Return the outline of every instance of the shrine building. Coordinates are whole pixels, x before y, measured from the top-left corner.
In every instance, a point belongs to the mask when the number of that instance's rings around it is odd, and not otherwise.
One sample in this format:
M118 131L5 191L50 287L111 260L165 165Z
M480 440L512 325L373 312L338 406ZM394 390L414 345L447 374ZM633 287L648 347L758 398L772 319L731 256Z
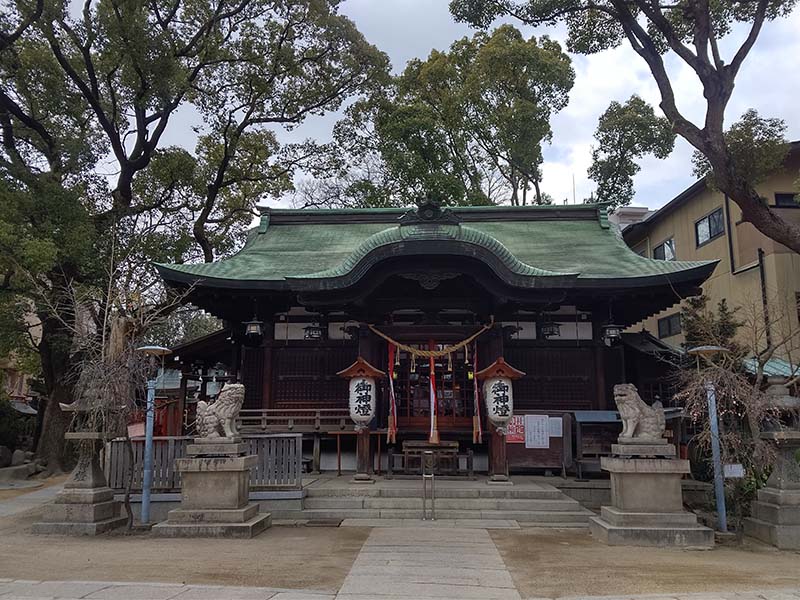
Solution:
M183 372L174 420L190 426L194 402L213 395L223 381L239 381L247 388L241 419L243 433L303 432L316 469L354 468L363 476L377 470L412 471L410 448L437 446L454 449L452 471L475 470L502 479L509 471L545 468L568 470L589 455L576 426L615 408L611 388L619 382L634 382L646 403L658 399L669 405L667 366L657 355L668 350L656 338L630 328L687 296L695 295L714 269L717 261L682 262L643 258L629 249L607 217L605 205L442 208L429 202L412 209L295 210L265 208L239 253L213 263L156 265L168 286L187 290L186 300L223 320L225 329L175 349L170 364Z

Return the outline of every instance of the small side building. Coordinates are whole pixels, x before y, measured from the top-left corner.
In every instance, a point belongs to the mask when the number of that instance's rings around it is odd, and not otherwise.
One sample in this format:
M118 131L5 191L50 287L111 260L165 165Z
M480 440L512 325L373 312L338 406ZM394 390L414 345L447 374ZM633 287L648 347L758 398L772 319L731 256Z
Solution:
M781 311L782 315L773 315L774 326L800 330L800 256L759 232L749 223L742 221L740 208L721 192L713 189L702 178L656 211L638 214L638 222L623 224L622 233L627 244L640 256L667 262L719 260L718 266L702 287L709 300L709 308L714 308L724 298L730 307L755 307L768 312ZM800 224L800 207L797 182L800 171L800 142L793 142L785 165L757 186L757 190L771 208L783 218ZM679 346L684 340L680 319L680 302L676 301L671 306L644 320L642 324L647 331L668 343ZM630 209L622 209L628 217Z

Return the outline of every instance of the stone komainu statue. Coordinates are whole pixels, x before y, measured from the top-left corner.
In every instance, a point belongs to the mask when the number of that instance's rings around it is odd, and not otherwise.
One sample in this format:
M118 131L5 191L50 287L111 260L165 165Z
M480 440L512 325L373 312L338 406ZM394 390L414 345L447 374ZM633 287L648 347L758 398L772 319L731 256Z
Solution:
M221 437L232 438L239 436L235 420L242 406L245 396L245 389L244 384L226 383L220 392L215 402L209 403L200 400L197 404L196 429L200 438L217 438Z
M629 441L648 443L659 443L664 441L663 434L665 430L665 418L662 406L659 401L655 401L652 406L648 406L640 397L636 388L633 384L623 383L614 386L614 398L623 423L623 430L620 436L620 442Z

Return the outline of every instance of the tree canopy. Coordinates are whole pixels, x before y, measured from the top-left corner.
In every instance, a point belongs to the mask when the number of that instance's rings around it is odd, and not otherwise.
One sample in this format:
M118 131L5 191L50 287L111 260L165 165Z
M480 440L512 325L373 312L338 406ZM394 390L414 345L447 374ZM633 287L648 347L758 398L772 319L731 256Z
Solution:
M144 3L101 0L76 7L54 0L43 0L34 7L22 0L7 0L0 28L0 265L4 275L0 297L3 307L17 307L16 322L25 330L24 311L37 313L44 331L38 350L49 397L42 443L60 450L64 424L56 403L71 401L75 324L104 333L107 317L166 306L149 263L155 261L211 260L234 250L254 215L256 203L290 190L293 172L320 151L314 143L280 144L274 130L294 127L308 117L339 108L347 98L379 88L388 76L388 58L365 40L351 21L338 13L338 0L175 0ZM200 120L194 149L166 144L176 123L193 114ZM125 304L106 305L108 282L140 291Z
M660 94L660 107L675 133L687 140L706 159L716 185L740 206L744 220L752 223L759 231L800 253L800 227L780 215L762 202L747 174L733 158L733 151L725 134L724 122L726 109L732 95L737 75L757 41L765 22L786 16L795 8L797 0L735 0L720 2L702 1L658 3L647 0L450 0L451 13L458 19L479 27L487 27L498 17L508 15L532 26L565 24L568 32L567 47L574 52L592 54L627 43L646 63ZM674 89L674 81L667 68L668 59L680 61L689 68L701 86L705 113L701 120L694 121L682 111Z
M624 104L613 102L600 118L594 135L599 145L592 148L592 163L588 171L589 177L598 184L594 201L609 203L612 207L628 205L634 196L633 177L641 170L637 160L650 153L659 158L666 158L671 152L674 146L675 136L667 119L656 116L653 108L638 96L634 95Z
M412 59L387 88L352 105L335 130L335 151L346 158L342 164L343 173L335 181L315 182L302 190L301 204L347 204L360 201L371 206L409 202L424 195L448 204L488 204L510 199L512 204L541 203L545 197L540 193L542 145L551 138L550 117L566 106L575 77L570 61L557 42L546 37L525 39L516 28L505 24L489 34L481 32L453 43L448 52L434 50L426 60Z

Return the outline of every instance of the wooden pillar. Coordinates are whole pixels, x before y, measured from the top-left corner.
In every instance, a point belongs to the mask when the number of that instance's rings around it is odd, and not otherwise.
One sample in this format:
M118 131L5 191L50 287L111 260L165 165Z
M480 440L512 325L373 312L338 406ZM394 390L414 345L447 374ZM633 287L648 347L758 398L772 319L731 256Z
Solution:
M262 375L262 387L261 408L266 409L273 408L274 404L272 398L272 385L273 375L272 371L273 363L273 347L275 326L273 322L264 323L264 331L262 345L262 358L263 362Z
M178 424L176 433L170 432L169 435L177 435L182 436L186 433L185 428L187 424L186 405L188 381L187 375L189 374L182 369L180 386L178 398Z
M372 477L372 465L370 445L370 430L365 427L357 431L356 472L353 481L359 483L374 483L375 480Z

